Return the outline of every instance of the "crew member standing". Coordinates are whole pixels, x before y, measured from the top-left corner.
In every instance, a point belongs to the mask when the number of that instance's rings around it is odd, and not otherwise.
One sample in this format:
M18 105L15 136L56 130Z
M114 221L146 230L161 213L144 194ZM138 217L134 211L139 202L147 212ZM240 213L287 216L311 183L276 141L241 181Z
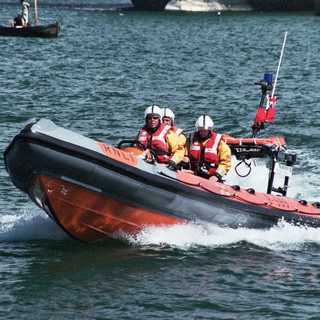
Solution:
M27 27L28 26L29 14L29 10L30 4L24 1L25 0L20 0L20 1L22 5L22 15L21 13L22 19L21 17L22 21L22 25L23 27Z

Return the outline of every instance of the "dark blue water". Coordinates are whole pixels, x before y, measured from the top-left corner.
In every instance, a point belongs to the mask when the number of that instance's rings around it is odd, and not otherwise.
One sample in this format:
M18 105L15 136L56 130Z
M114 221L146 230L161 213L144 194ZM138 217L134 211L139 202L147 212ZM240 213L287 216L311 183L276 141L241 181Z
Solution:
M159 13L119 11L119 5L127 6L130 2L94 1L79 2L63 1L38 3L39 23L61 22L61 31L57 39L0 38L1 152L28 119L35 117L49 118L59 125L100 141L115 145L122 139L134 137L143 122L144 108L153 103L173 109L179 126L191 131L199 114L206 113L214 119L216 131L236 137L251 137L251 128L260 99L260 89L253 83L262 79L265 72L275 73L285 32L289 31L276 89L277 102L276 121L263 132L261 136L284 136L289 150L298 154L298 161L290 182L289 196L315 201L320 201L320 119L319 18L310 13L218 13L202 14L163 12ZM0 172L0 285L0 317L7 319L296 319L319 319L319 305L320 230L294 226L282 223L270 230L231 229L208 225L206 229L188 226L149 229L122 242L113 241L83 244L69 238L39 209L13 186L5 170L1 153ZM239 178L232 169L226 181L252 187L259 191L265 191L268 172L263 162L256 161L252 174L246 179ZM18 13L21 8L0 2L0 19L2 25Z

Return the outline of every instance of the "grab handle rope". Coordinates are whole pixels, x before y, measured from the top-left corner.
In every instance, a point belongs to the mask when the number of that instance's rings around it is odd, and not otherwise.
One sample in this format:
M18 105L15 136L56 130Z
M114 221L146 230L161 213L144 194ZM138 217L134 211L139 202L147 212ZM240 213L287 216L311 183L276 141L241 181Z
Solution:
M243 178L248 176L251 172L252 171L251 164L252 163L247 163L244 158L242 161L237 164L235 168L235 173L236 171L237 175ZM249 167L249 170L247 174L243 175L240 174L237 169L243 162L248 169Z

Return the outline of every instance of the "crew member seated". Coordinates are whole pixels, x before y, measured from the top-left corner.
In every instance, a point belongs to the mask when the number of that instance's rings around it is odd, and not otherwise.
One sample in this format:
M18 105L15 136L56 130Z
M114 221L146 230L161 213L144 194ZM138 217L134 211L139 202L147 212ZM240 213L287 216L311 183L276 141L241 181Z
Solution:
M12 25L12 27L22 26L22 17L19 13L19 15L12 20L11 19Z
M156 154L158 158L160 163L167 163L169 170L176 170L179 164L182 160L184 156L185 150L180 141L177 135L173 132L172 127L161 122L162 118L162 111L160 107L156 105L153 105L146 108L145 113L145 124L140 131L136 138L140 142L147 148L151 150Z
M211 180L222 181L223 176L231 169L231 151L228 145L221 139L221 135L212 131L214 124L212 120L209 116L203 115L198 118L195 124L196 128L195 132L190 133L190 137L187 139L186 150L187 150L186 155L183 160L184 163L191 163L191 168L195 174Z
M163 108L162 111L162 122L167 125L171 126L173 131L179 138L183 147L185 148L186 142L186 138L184 132L183 132L184 130L175 126L174 125L175 116L172 110L168 108Z

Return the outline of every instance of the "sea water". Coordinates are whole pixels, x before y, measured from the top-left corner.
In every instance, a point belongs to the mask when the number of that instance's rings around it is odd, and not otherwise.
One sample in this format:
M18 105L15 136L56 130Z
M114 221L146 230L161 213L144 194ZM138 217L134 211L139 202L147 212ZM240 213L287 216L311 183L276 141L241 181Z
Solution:
M236 137L250 137L255 114L260 101L260 88L253 84L262 79L264 72L276 74L284 33L289 31L275 93L277 100L275 122L260 133L263 137L281 136L285 138L289 151L297 154L297 161L290 181L289 196L310 201L320 201L320 123L318 114L320 109L319 20L312 12L286 13L221 13L133 12L118 9L130 5L129 1L68 1L44 1L38 4L39 25L59 21L62 29L57 39L0 38L1 129L0 196L0 317L4 319L285 319L320 319L319 304L320 230L292 225L283 221L269 230L221 228L215 225L150 228L120 241L107 241L85 244L70 238L24 195L13 186L5 169L2 152L27 120L34 117L51 119L58 125L102 142L115 145L122 139L133 138L144 121L144 110L150 103L170 108L176 113L176 125L190 133L198 116L206 114L212 117L216 131ZM241 178L233 171L237 162L233 158L233 167L227 176L227 182L265 192L268 172L264 161L251 162L252 172L247 178ZM19 11L21 7L0 1L0 17L2 26Z

